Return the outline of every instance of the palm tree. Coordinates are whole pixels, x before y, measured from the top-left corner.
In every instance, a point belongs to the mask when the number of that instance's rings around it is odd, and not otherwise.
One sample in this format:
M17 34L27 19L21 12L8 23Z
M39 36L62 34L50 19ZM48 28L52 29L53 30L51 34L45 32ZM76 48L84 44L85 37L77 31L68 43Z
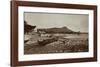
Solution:
M36 26L33 26L26 23L28 22L24 21L24 34L30 32L36 28Z

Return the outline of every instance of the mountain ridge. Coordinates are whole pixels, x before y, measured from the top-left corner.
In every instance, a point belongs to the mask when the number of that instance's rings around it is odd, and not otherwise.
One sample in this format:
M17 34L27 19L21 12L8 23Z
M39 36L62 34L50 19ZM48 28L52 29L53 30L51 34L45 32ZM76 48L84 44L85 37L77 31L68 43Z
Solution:
M74 31L73 31L68 28L64 26L65 27L57 28L58 27L51 28L47 28L37 29L37 31L41 31L47 33L74 33Z

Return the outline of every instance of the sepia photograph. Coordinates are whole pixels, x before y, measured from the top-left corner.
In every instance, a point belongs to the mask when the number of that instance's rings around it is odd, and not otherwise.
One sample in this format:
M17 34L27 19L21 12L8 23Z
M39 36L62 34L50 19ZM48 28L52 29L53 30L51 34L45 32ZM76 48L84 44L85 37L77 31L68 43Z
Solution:
M88 47L89 49L88 38L88 27L89 17L88 19L89 15L87 14L70 14L64 13L66 14L60 13L45 13L39 12L41 13L37 12L24 12L24 54L41 54L58 53L70 53L75 52L73 53L80 52L87 52L89 51Z

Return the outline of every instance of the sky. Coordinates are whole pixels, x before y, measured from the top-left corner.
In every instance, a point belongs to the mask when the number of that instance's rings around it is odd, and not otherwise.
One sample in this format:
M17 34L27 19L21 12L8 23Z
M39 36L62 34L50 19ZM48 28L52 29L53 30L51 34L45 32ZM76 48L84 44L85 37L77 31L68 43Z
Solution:
M88 27L89 15L87 14L62 14L48 13L36 13L32 12L34 13L29 12L25 12L24 15L24 20L29 24L35 26L36 24L36 28L50 28L55 27L60 28L65 26L70 29L76 32L78 31L83 32L88 32Z

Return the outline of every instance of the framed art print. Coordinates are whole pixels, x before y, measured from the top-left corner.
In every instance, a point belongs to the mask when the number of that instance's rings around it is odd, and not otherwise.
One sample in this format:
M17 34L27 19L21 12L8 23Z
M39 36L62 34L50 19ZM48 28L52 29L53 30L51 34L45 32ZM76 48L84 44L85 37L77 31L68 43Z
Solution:
M11 66L19 66L34 65L53 64L67 63L84 62L88 62L97 61L97 6L95 5L89 5L73 4L55 3L43 2L39 2L21 1L11 1Z

